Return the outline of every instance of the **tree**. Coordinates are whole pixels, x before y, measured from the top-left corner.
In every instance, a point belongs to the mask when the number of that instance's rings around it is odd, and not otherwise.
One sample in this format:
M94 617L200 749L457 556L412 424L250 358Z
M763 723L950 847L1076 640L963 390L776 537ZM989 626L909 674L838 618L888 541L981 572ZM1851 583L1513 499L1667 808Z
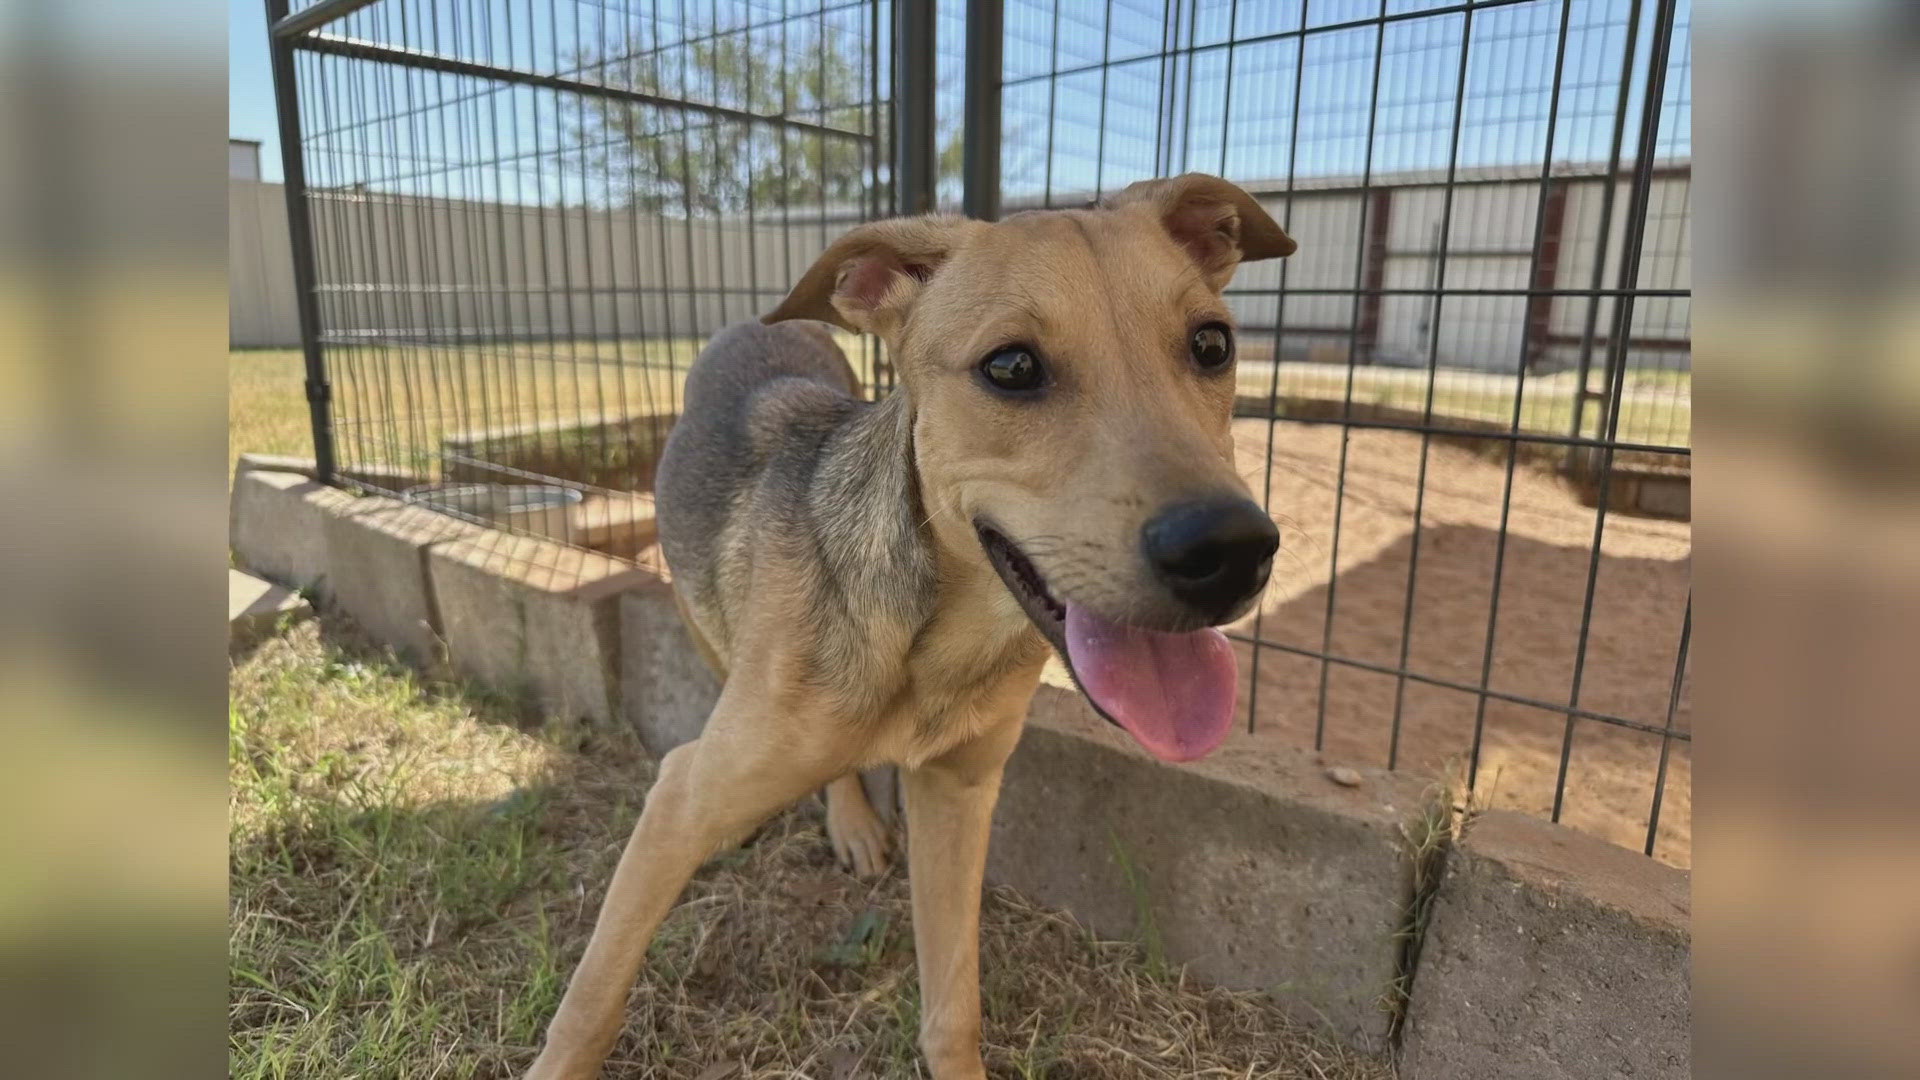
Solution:
M863 206L873 194L876 146L868 139L709 115L693 110L589 96L571 122L571 143L592 174L607 179L609 201L656 213L706 215L767 211L780 206ZM600 57L584 53L578 60L584 77L655 96L791 118L860 134L886 122L886 111L870 107L872 88L863 58L845 46L841 36L796 24L722 35L659 49L633 43ZM940 155L957 161L960 142L956 133Z

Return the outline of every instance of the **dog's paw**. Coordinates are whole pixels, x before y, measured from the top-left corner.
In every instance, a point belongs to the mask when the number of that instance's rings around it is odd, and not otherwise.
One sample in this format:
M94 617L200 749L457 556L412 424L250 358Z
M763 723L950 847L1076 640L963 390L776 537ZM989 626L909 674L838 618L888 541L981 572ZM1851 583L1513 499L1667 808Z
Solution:
M837 860L841 866L862 878L871 878L885 872L889 861L890 837L888 829L864 800L830 800L827 809L827 831Z

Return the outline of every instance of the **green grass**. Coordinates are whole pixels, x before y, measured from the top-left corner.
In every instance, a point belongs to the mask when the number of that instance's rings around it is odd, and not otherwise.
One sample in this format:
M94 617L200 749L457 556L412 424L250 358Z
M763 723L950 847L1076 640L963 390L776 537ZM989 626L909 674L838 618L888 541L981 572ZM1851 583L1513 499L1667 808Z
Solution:
M429 684L358 642L331 643L306 626L290 640L270 642L234 673L229 733L231 881L232 1076L410 1076L463 1041L459 1034L485 1028L492 1045L469 1048L461 1075L503 1074L511 1048L530 1044L556 1001L562 974L541 892L559 890L579 865L569 848L539 840L542 824L563 817L574 794L554 787L563 764L548 743L525 734L513 704L452 686Z
M646 790L651 768L625 733L537 720L512 700L405 669L330 615L270 639L233 667L230 679L230 1075L237 1078L508 1078L525 1069L589 932L599 898ZM899 872L870 885L838 871L814 812L793 811L703 868L653 944L607 1075L689 1078L730 1063L740 1078L918 1077L918 1002L907 886ZM981 917L987 1060L994 1076L1057 1080L1168 1080L1196 1076L1353 1080L1388 1077L1389 1069L1302 1031L1260 996L1197 987L1132 944L1099 942L1068 918L992 889Z

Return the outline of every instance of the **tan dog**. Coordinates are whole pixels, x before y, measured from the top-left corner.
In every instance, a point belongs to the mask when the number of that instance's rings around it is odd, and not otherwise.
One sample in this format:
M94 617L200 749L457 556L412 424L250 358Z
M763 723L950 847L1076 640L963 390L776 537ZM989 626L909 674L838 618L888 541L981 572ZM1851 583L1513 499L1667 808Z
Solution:
M1262 590L1279 537L1234 470L1229 421L1235 392L1231 316L1220 294L1241 261L1289 255L1295 245L1248 194L1221 179L1196 174L1133 185L1097 209L1022 213L995 225L940 216L862 225L831 246L765 323L816 319L881 336L900 375L900 388L880 403L862 403L846 359L819 326L746 324L720 333L696 363L658 474L661 539L689 629L726 681L700 739L669 752L615 873L590 941L530 1074L540 1080L593 1077L613 1043L650 938L694 871L712 853L823 784L843 859L857 842L871 865L882 842L854 770L889 762L903 766L924 1050L935 1080L981 1080L977 930L989 825L1002 773L1051 644L1098 709L1160 758L1185 761L1214 749L1233 722L1237 681L1232 651L1215 626L1244 613Z

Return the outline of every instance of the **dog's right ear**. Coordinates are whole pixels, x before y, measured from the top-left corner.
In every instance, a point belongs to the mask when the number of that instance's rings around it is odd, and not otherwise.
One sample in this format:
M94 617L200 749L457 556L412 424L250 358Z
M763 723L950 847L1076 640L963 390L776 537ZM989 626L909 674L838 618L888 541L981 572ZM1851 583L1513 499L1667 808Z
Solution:
M986 225L960 217L932 215L872 222L852 230L831 245L806 272L782 303L761 321L769 324L794 319L811 319L831 323L845 329L888 335L898 328L925 283L973 231Z

